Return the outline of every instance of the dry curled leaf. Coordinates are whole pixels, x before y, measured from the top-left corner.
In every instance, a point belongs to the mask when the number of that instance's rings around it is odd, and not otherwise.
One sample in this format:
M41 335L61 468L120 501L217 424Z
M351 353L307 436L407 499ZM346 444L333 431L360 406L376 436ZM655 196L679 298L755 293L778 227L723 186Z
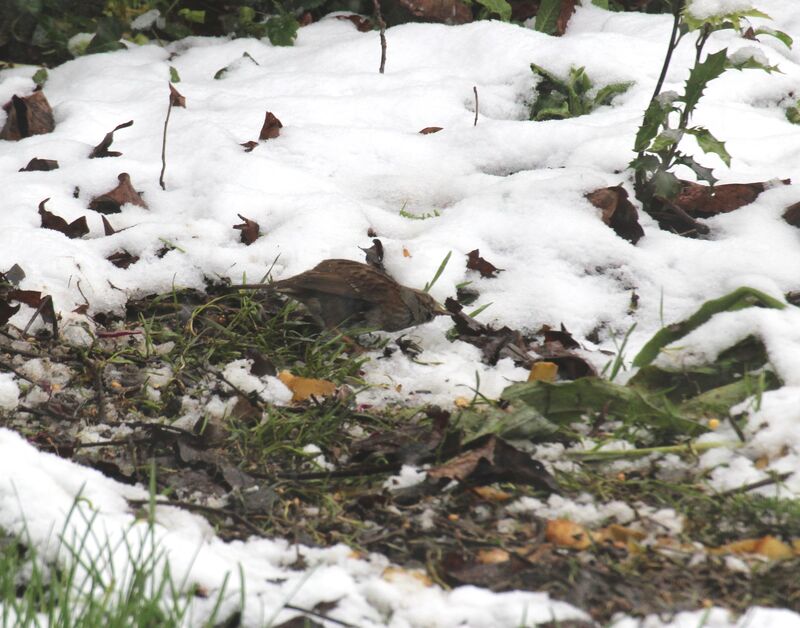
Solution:
M122 269L126 269L133 264L139 261L139 257L132 254L125 250L121 250L105 258L114 265Z
M436 133L444 129L442 128L444 127L433 126L429 126L431 127L426 127L422 129L417 133L422 134L431 134Z
M55 230L65 235L70 239L79 238L89 233L87 221L85 215L69 223L65 219L50 212L45 208L45 204L50 198L46 198L39 205L38 212L41 218L41 227L47 229Z
M556 380L558 373L558 366L555 362L539 361L532 365L527 381L529 382L536 381L553 382Z
M638 221L638 212L630 201L626 190L621 185L598 189L584 196L596 207L602 210L602 219L604 223L612 228L616 234L634 244L645 234Z
M106 134L101 142L93 148L89 156L90 159L94 158L117 157L122 155L122 153L117 151L109 151L108 149L113 142L115 132L121 129L130 127L134 124L133 119L124 123L119 124L111 131Z
M169 97L169 103L171 107L178 107L185 108L186 104L185 98L170 82L169 87L170 94Z
M54 119L52 110L43 91L36 91L30 95L23 97L13 95L10 101L2 107L9 114L0 133L0 139L15 141L34 135L50 133L55 129Z
M577 0L561 0L561 4L559 14L556 22L555 35L560 36L565 34L569 21L575 10Z
M681 181L682 187L681 192L672 202L693 217L704 217L732 211L751 203L766 189L773 187L775 183L790 184L791 180L787 179L776 182L761 182L726 184L711 186L704 185L688 181Z
M584 550L591 546L592 540L587 530L581 525L569 520L563 519L547 520L545 537L547 541L558 546L578 550Z
M785 221L789 224L795 227L800 227L800 202L793 204L786 209L782 216Z
M239 218L243 221L241 224L233 225L234 229L240 230L240 240L244 245L249 245L256 241L260 233L260 225L255 221L245 217L241 214L237 214Z
M250 141L239 144L245 149L245 152L252 152L252 150L258 146L258 142L254 141Z
M346 20L352 22L359 32L370 32L374 27L371 20L360 15L354 14L349 15L337 15L336 18L340 20Z
M399 0L400 4L407 9L414 15L433 22L441 22L453 25L471 22L473 18L471 8L459 0Z
M130 177L127 173L121 173L118 177L119 184L112 190L93 199L89 204L89 208L103 214L119 213L123 204L130 203L147 209L147 205L131 184Z
M25 167L20 169L19 172L42 171L51 171L59 168L59 163L55 160L32 158Z
M427 474L430 479L445 479L456 480L470 486L491 484L497 482L510 482L530 485L549 492L558 492L558 487L553 478L546 470L543 465L528 454L517 449L502 439L492 434L488 434L477 439L468 444L469 449L441 464L428 470Z
M496 273L502 272L503 269L499 269L479 255L479 249L475 249L467 254L467 260L466 267L471 270L476 270L485 278L492 278L496 277Z
M113 227L105 216L101 216L102 220L104 231L105 236L109 236L115 234L117 231Z
M277 138L280 134L280 130L283 126L279 119L272 113L268 111L265 116L265 120L259 135L259 140L265 140Z

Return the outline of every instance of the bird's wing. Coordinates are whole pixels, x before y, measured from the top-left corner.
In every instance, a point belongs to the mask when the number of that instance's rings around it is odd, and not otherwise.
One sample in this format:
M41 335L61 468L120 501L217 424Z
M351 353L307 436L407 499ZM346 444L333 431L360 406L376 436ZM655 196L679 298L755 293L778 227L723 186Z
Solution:
M274 284L275 288L288 294L306 292L315 292L364 301L370 303L379 303L384 302L396 287L396 282L379 272L359 263L348 260L327 260L313 269ZM366 273L368 281L359 281Z

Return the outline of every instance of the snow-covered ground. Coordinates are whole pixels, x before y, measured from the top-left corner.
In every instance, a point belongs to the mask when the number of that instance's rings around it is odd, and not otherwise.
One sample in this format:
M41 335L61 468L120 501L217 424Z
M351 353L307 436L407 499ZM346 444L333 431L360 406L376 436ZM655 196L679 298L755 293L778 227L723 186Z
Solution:
M556 38L514 25L483 21L460 27L410 23L389 29L386 74L378 74L378 32L360 33L347 21L329 18L301 29L295 47L281 49L257 40L188 39L163 48L153 45L78 59L51 70L44 90L55 112L55 132L0 144L0 271L19 263L27 275L20 287L52 295L58 312L68 313L88 300L90 313L121 309L130 297L182 287L202 287L204 276L258 281L277 257L272 277L288 277L332 256L361 260L372 228L384 244L387 270L401 283L421 288L447 253L454 254L432 294L443 301L465 280L480 291L480 303L492 302L480 320L527 330L562 323L580 340L599 328L600 348L611 350L635 322L627 350L629 359L664 324L690 315L704 301L746 284L778 297L800 287L800 232L780 217L800 196L798 185L772 186L749 206L708 219L712 237L695 241L662 231L646 214L639 217L646 234L635 246L614 234L583 194L604 186L627 183L633 140L662 64L672 17L578 8L564 37ZM175 568L213 593L209 600L195 600L195 619L208 612L226 573L230 573L226 609L238 604L239 564L246 580L245 624L262 625L286 601L309 608L322 601L340 601L331 616L361 626L509 626L584 617L581 611L534 593L495 594L469 587L446 592L406 575L389 578L382 558L354 559L347 548L309 549L266 540L223 544L200 518L170 509L159 510L158 528ZM788 123L783 112L800 81L800 53L771 38L755 43L725 32L712 36L708 51L756 46L782 73L729 71L710 84L693 120L724 140L733 159L730 170L715 156L697 156L723 183L788 179L800 183L800 127ZM800 496L800 312L790 309L737 312L716 317L683 348L687 359L713 355L752 332L762 337L785 387L766 394L749 423L746 449L713 451L701 458L720 489L756 481L769 471L796 472L780 488L780 496ZM115 539L138 528L122 497L144 497L144 491L121 486L97 473L36 451L11 432L0 432L0 528L20 533L25 525L36 544L52 544L79 489L100 512L96 525ZM486 367L474 347L445 340L449 320L438 320L412 332L425 351L418 365L400 354L365 366L369 381L385 385L363 393L363 401L451 402L480 380L481 392L490 398L528 373L508 362ZM563 77L571 66L583 66L596 86L630 80L634 85L611 106L567 121L529 122L528 109L535 83L531 62ZM129 205L108 219L119 233L104 237L100 214L87 209L88 201L114 187L119 173L128 172L150 209ZM800 42L800 5L794 0L758 0L755 5L775 20L753 20L785 31ZM166 191L158 183L170 65L178 71L187 109L172 110L167 145ZM49 196L48 209L70 221L86 215L92 233L78 240L41 228L37 205ZM0 72L0 102L32 92L34 67ZM800 626L800 614L755 608L738 626ZM681 91L695 52L691 36L675 54L665 88ZM257 138L267 110L283 121L281 135L246 153L239 144ZM86 159L105 133L131 118L135 125L117 132L112 149L124 153L120 158ZM475 249L505 272L483 280L463 264L464 254ZM238 213L259 222L263 235L249 247L239 241ZM0 405L13 408L19 391L12 376L0 377ZM59 160L58 171L17 172L33 157ZM141 259L125 270L105 258L123 248ZM707 616L705 626L733 625L719 609ZM674 625L698 625L705 612L677 618ZM33 312L25 306L11 322L23 325ZM478 125L474 127L474 85L479 93ZM300 552L309 571L291 569ZM640 299L635 314L628 311L634 290ZM444 127L438 134L418 134L428 126ZM769 466L756 468L754 460L767 457ZM159 258L165 242L175 248Z

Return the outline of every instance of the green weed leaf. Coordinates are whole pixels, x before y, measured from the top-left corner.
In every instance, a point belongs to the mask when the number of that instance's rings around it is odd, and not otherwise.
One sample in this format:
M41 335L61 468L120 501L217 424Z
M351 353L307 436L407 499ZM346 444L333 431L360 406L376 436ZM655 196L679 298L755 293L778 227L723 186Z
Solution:
M615 97L627 91L633 84L633 82L625 82L621 83L615 83L607 85L599 89L594 99L595 106L599 106L610 105Z
M501 20L506 22L510 21L512 9L509 3L505 0L475 0L491 14L495 14L499 16Z
M299 27L298 21L290 14L283 14L285 15L274 16L269 19L266 24L266 29L267 35L271 43L275 46L292 46L296 38Z
M534 25L534 30L552 35L556 32L557 21L561 8L561 0L542 0L537 13Z
M705 153L712 153L718 155L729 168L730 166L731 156L727 151L724 143L715 138L708 130L702 127L686 128L686 132L692 135L696 138L698 144Z
M783 309L787 306L782 302L756 289L744 286L720 298L705 302L696 312L687 319L681 322L667 326L655 334L645 345L633 361L633 366L641 367L651 363L658 355L662 348L680 339L709 320L716 313L734 311L754 306L778 309Z
M720 76L725 70L727 59L727 49L722 49L716 53L710 54L704 60L693 67L687 80L685 86L685 93L682 99L685 104L685 112L688 117L694 109L702 96L704 90L710 81Z
M652 182L655 195L665 198L673 198L681 191L681 184L677 177L672 173L664 170L658 170L653 177Z

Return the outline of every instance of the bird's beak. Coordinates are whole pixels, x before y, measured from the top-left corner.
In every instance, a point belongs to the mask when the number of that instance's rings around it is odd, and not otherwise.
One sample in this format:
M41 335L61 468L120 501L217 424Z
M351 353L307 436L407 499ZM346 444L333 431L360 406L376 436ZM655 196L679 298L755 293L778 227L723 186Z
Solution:
M434 315L439 316L447 315L447 316L451 315L451 311L450 313L445 307L440 304L437 303L436 306L433 311Z

